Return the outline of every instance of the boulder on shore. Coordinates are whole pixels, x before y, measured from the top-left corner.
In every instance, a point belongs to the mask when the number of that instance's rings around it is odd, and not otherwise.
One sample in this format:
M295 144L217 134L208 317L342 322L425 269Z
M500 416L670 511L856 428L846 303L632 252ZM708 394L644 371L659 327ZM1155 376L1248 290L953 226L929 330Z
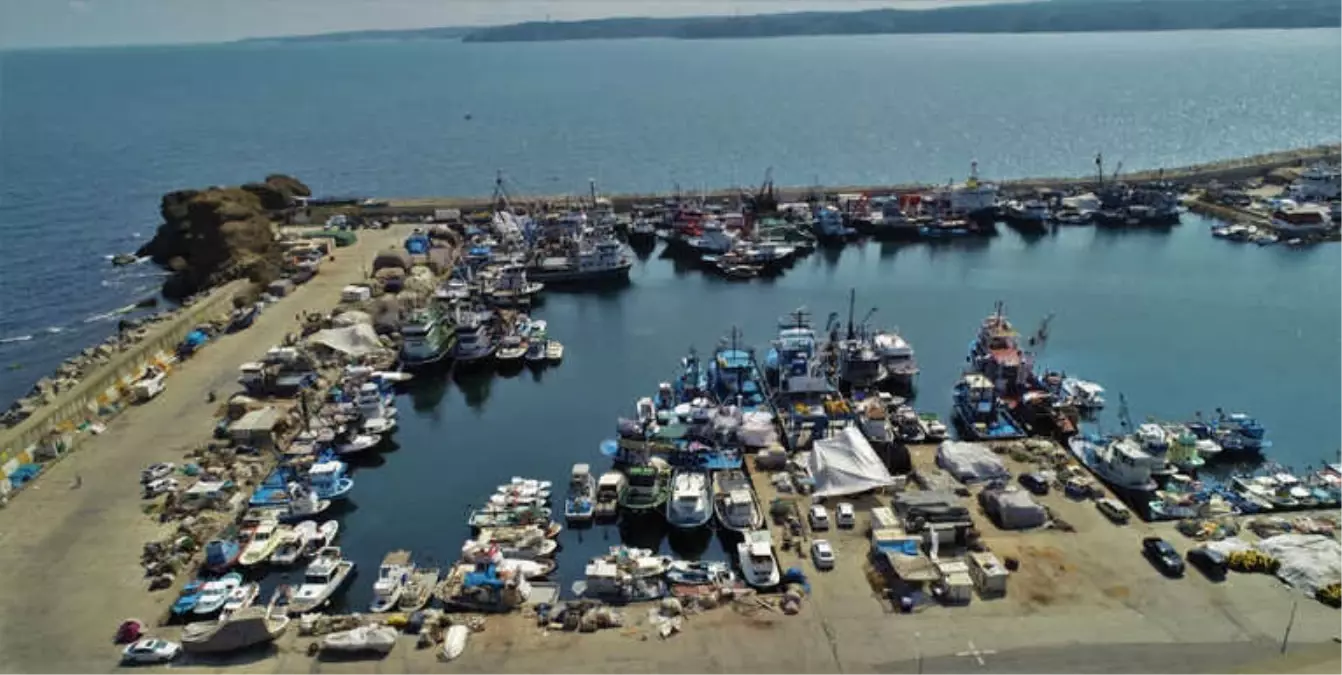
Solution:
M311 193L306 186L292 177L276 175L268 177L264 183L254 183L241 187L215 187L203 190L181 190L168 193L161 200L161 214L164 221L153 238L136 253L140 256L149 256L157 264L174 272L163 284L162 294L173 299L181 299L213 286L240 278L247 278L259 284L267 284L278 276L283 258L269 214L272 210L286 208L295 196L306 196Z

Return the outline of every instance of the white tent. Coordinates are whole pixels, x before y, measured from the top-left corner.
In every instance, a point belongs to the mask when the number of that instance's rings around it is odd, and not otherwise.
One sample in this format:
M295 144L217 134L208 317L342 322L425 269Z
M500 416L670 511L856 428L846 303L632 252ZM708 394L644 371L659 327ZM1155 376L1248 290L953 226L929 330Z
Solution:
M361 323L341 328L324 329L313 334L305 340L310 344L320 344L337 351L354 356L360 356L384 349L372 326Z
M846 427L841 434L815 441L810 456L810 470L815 482L814 497L822 497L848 495L893 485L894 481L883 462L860 432L855 427Z

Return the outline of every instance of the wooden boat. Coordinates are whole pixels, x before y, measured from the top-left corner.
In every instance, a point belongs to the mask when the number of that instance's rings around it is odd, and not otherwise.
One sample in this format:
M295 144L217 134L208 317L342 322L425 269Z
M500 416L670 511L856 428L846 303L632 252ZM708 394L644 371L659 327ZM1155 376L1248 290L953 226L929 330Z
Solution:
M430 600L439 580L440 572L439 568L418 568L411 575L409 580L405 585L396 606L400 612L413 612L423 608Z
M556 363L563 359L564 347L559 341L551 339L546 342L546 357L549 362Z

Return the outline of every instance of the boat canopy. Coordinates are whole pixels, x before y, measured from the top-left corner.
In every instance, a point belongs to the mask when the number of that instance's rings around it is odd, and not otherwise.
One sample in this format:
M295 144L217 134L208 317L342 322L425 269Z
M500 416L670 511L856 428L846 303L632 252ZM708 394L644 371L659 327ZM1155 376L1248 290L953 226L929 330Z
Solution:
M751 358L750 353L744 350L725 350L720 352L717 358L720 366L727 369L743 369L751 366Z
M848 426L841 434L828 438L815 440L810 460L810 470L815 479L814 497L851 495L893 485L894 481L884 463L858 429Z

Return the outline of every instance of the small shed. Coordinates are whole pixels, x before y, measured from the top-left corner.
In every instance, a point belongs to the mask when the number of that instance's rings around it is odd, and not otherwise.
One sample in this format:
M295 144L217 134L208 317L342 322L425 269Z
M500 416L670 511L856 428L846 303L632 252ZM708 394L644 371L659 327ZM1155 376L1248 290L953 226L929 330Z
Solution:
M967 557L969 565L969 573L979 590L980 595L984 597L997 597L1006 595L1007 587L1008 571L995 555L989 552L970 552Z
M950 604L967 604L972 601L974 583L969 571L969 566L966 562L959 560L939 561L936 564L941 576L940 584L943 591L943 601Z
M229 437L237 444L252 446L265 449L273 448L275 444L275 433L283 418L279 410L273 407L268 407L249 412L229 426Z

